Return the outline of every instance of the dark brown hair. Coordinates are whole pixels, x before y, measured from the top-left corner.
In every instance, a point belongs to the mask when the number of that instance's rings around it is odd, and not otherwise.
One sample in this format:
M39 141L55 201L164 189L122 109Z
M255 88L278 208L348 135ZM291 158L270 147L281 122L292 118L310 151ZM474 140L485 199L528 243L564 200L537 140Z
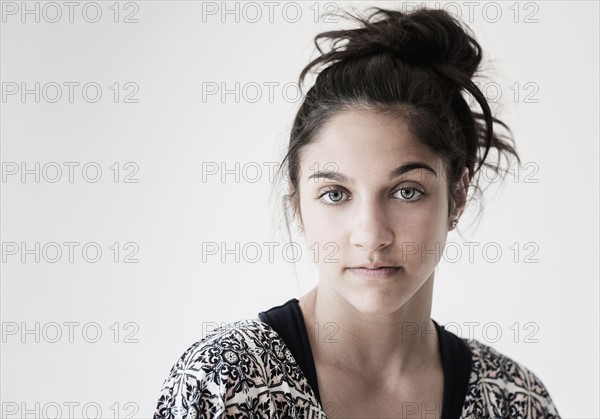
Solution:
M323 67L297 111L290 134L288 149L278 171L287 170L288 194L284 195L284 214L289 234L289 209L294 217L299 209L298 192L300 151L313 141L324 124L340 111L355 110L390 113L404 119L413 134L424 144L442 158L449 192L448 213L452 211L457 199L456 185L465 166L469 169L469 181L474 190L481 191L479 186L482 167L486 166L502 177L507 173L499 164L502 156L513 156L521 163L511 135L500 136L493 128L499 125L510 135L508 127L493 116L486 98L473 80L482 60L482 49L468 28L445 11L421 8L409 13L373 7L374 13L367 17L348 15L359 23L359 28L322 32L315 37L314 42L320 54L303 69L299 77L300 88L309 71L318 66ZM324 53L319 43L322 38L334 41L331 50ZM471 109L467 101L470 97L479 109ZM496 151L497 160L490 162L490 151Z

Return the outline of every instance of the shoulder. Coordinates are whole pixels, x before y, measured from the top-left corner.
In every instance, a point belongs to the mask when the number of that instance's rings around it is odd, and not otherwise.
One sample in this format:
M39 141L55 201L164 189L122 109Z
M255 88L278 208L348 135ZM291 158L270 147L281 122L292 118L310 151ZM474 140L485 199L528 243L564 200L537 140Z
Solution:
M554 418L561 418L546 388L540 378L527 368L506 355L477 340L463 338L464 342L468 345L472 353L472 367L466 396L462 414L462 418L503 417Z
M269 325L254 319L249 319L224 324L211 331L202 339L194 343L184 352L173 366L163 384L153 419L164 418L206 418L219 417L224 414L242 417L252 417L256 414L276 417L275 412L292 412L294 398L298 406L316 404L306 381L289 350L277 333Z

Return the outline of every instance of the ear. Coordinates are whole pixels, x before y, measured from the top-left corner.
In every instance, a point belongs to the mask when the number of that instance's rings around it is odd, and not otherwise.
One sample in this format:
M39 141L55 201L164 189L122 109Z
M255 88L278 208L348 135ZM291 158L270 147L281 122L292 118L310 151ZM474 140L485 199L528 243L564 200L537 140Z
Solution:
M449 225L453 221L459 219L463 213L466 205L467 196L469 185L469 171L467 167L465 167L458 182L454 185L457 191L455 204L454 209L450 216ZM455 228L454 227L450 227L449 231Z

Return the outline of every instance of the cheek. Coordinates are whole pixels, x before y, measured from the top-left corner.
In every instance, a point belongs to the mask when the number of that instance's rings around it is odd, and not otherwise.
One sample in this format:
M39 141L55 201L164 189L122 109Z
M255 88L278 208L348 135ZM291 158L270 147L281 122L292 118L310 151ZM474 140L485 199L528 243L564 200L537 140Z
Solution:
M433 205L428 205L421 208L410 213L410 218L406 220L405 225L412 235L420 236L424 239L439 235L444 229L444 227L447 223L447 218L445 214L445 210L443 206Z
M398 230L397 240L401 241L400 248L403 261L414 267L421 265L423 269L429 270L435 264L440 261L447 236L447 227L446 206L437 202L423 207L398 221L401 226Z
M319 265L324 263L328 266L334 266L336 261L341 261L340 253L343 245L344 223L338 212L322 205L316 199L311 196L302 196L301 205L302 217L304 228L303 236L306 244L307 250L313 261Z

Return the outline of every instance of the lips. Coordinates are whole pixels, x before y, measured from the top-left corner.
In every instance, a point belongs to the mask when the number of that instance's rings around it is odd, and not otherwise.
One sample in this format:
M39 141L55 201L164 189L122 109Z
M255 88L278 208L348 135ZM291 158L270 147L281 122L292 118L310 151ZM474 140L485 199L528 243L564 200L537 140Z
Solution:
M369 268L368 266L373 267L372 263L371 265L367 265L348 268L348 271L361 278L370 280L385 279L390 279L395 277L403 268L396 266L395 267L383 266L383 265L376 268Z
M349 267L349 269L365 269L374 270L382 268L400 268L401 266L392 262L389 262L381 261L379 262L369 263L357 265Z

